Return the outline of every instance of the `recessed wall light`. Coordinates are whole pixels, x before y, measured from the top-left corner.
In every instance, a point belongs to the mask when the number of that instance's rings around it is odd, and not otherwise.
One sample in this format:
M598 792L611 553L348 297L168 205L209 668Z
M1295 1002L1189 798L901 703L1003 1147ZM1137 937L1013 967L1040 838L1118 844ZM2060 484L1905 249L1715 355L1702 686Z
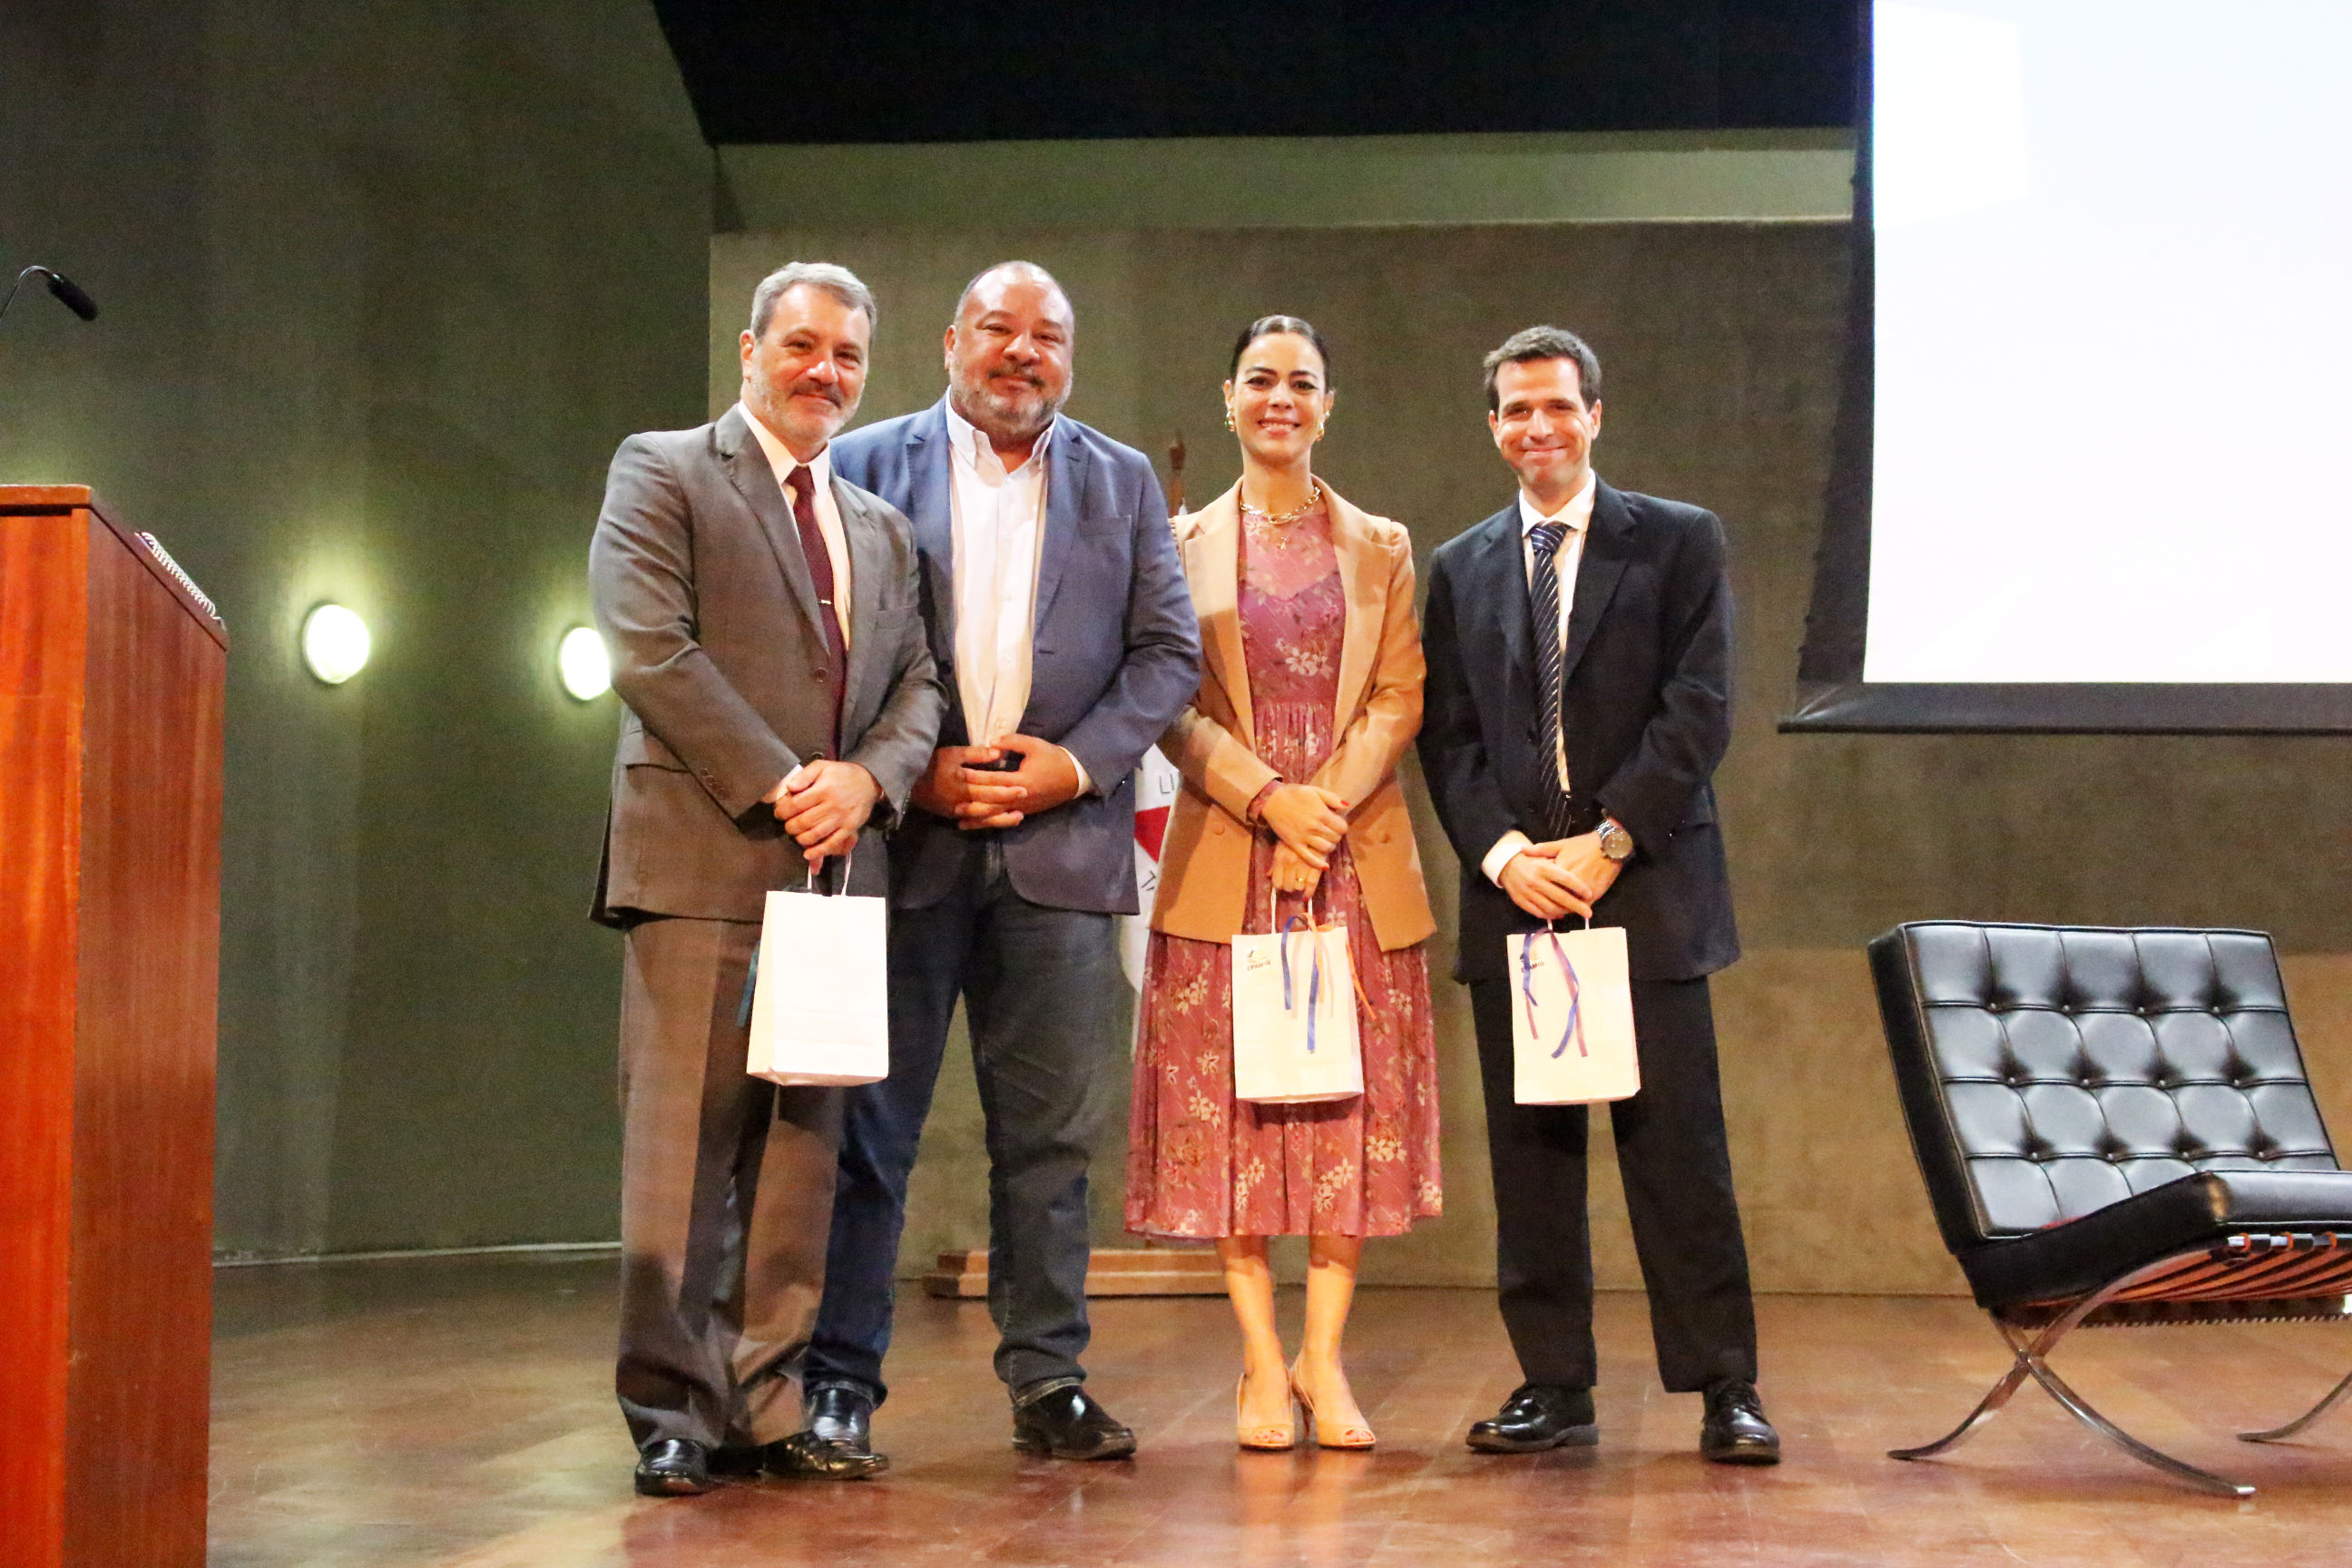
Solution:
M305 619L301 632L301 651L306 665L316 679L328 685L340 685L349 680L367 664L372 647L369 629L362 617L347 607L330 603L315 607Z
M573 699L585 702L601 695L611 688L610 658L595 629L583 625L570 629L561 640L559 650L559 672L563 688Z

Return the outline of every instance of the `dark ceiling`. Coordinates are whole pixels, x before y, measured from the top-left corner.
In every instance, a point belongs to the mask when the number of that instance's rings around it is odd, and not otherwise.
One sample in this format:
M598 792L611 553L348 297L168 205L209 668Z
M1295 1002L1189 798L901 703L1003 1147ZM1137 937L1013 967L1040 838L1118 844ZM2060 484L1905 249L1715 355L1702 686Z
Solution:
M1815 128L1851 124L1858 27L1855 0L1312 0L1270 5L1227 0L960 0L819 5L791 0L654 0L708 140L713 143L877 142L1186 136Z

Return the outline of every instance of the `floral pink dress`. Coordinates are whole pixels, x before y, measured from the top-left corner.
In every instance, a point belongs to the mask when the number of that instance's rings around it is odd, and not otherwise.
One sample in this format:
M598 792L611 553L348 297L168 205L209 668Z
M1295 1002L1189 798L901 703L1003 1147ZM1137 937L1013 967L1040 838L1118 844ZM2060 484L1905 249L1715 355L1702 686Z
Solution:
M1366 914L1347 844L1341 843L1314 897L1318 916L1346 922L1353 967L1365 996L1358 1010L1365 1092L1345 1100L1288 1105L1237 1101L1233 1088L1230 946L1156 932L1150 936L1135 1067L1126 1205L1126 1227L1141 1234L1202 1239L1240 1235L1397 1235L1442 1209L1433 1015L1423 945L1382 952ZM1306 782L1331 752L1345 603L1327 510L1320 507L1294 522L1276 525L1244 509L1239 608L1258 755L1288 781ZM1262 833L1254 849L1245 930L1266 932L1274 840ZM1282 919L1298 911L1298 899L1286 895L1277 910Z

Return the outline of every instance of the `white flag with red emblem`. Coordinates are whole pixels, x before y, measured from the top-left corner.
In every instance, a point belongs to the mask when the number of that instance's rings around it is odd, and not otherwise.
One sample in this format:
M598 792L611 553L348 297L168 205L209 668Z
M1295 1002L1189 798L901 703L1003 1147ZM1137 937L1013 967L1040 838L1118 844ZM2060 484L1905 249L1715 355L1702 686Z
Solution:
M1145 752L1137 768L1134 845L1140 908L1135 916L1125 917L1121 935L1121 957L1128 978L1139 993L1142 984L1150 925L1159 879L1160 859L1170 816L1180 783L1178 773L1155 746Z

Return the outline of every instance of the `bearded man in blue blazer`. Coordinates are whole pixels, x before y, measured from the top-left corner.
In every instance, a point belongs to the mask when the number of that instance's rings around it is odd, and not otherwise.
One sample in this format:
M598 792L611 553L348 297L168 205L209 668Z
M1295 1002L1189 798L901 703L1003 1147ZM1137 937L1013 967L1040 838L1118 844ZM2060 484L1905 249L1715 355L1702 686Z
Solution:
M1135 1436L1085 1392L1089 1147L1126 1094L1115 916L1138 910L1132 845L1135 766L1197 689L1200 640L1159 484L1145 456L1059 414L1072 383L1075 314L1059 283L1034 264L1008 261L971 280L943 341L950 391L931 408L850 433L833 443L835 472L885 497L912 520L930 643L950 702L939 743L890 843L890 1076L848 1094L826 1279L806 1373L810 1430L847 1457L871 1450L870 1413L880 1403L906 1189L958 998L964 1000L990 1155L989 1306L1001 1335L994 1367L1013 1399L1013 1442L1024 1451L1084 1460L1131 1454Z
M1433 804L1462 864L1457 977L1470 985L1496 1204L1498 1301L1525 1380L1496 1416L1471 1426L1468 1446L1485 1452L1525 1452L1596 1441L1585 1107L1517 1105L1507 937L1572 916L1626 931L1641 1090L1609 1109L1664 1388L1706 1394L1699 1448L1718 1463L1773 1464L1780 1450L1756 1393L1756 1334L1748 1271L1726 1143L1707 977L1739 952L1710 777L1729 742L1730 601L1722 525L1710 511L1601 483L1591 463L1603 413L1598 357L1575 333L1543 325L1514 334L1485 360L1490 432L1520 486L1513 503L1434 552L1424 621L1428 671L1419 751Z

